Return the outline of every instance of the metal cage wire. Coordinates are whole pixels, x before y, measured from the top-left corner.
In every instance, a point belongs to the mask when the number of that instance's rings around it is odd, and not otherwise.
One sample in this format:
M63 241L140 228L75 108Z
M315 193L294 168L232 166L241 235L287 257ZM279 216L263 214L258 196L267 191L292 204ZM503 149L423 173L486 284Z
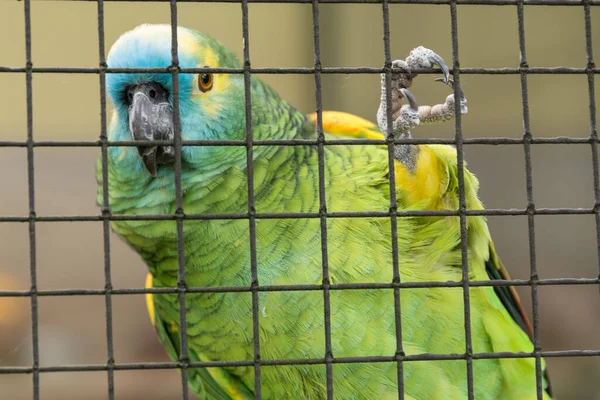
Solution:
M30 297L31 303L33 362L31 367L0 367L0 374L33 374L33 400L40 399L39 373L65 371L107 371L109 400L114 400L114 371L148 369L181 369L182 399L188 400L188 369L198 367L248 366L254 368L254 389L256 398L261 399L261 366L325 364L327 400L334 397L333 363L397 362L398 398L404 399L403 363L429 360L466 360L468 399L474 399L473 359L535 358L537 399L541 400L543 395L541 357L600 356L600 350L576 350L542 351L539 336L538 285L600 285L600 182L598 168L598 138L594 92L595 75L600 73L594 62L592 50L591 6L600 6L600 0L275 0L179 0L179 2L213 2L240 3L242 12L243 68L179 68L177 49L177 0L153 0L170 3L172 65L165 69L110 69L106 65L104 34L104 1L138 1L142 0L79 0L97 2L99 64L97 68L34 68L31 59L31 0L24 0L26 67L0 66L0 73L26 73L27 141L0 141L0 147L27 147L29 215L0 217L0 222L27 222L29 226L31 289L23 291L0 291L0 297ZM395 139L390 136L386 140L348 139L330 141L325 139L322 124L321 74L386 74L388 129L391 133L391 67L389 21L389 4L434 4L448 6L450 11L452 47L452 69L455 95L460 93L460 74L503 74L520 75L524 132L521 139L495 137L463 139L460 108L455 111L455 136L453 140L431 139ZM172 75L175 136L174 141L153 141L153 144L175 144L175 164L176 213L172 214L150 215L112 215L108 199L108 171L107 150L109 146L138 146L136 142L107 142L105 77L109 73L139 73L143 72L166 72ZM67 365L40 367L38 336L38 296L68 296L72 295L96 295L105 297L107 360L105 364ZM112 295L177 292L180 306L180 356L178 362L114 363L112 316ZM100 215L37 216L35 210L34 147L99 147L101 151L103 202ZM101 289L38 290L36 268L36 222L103 221L103 235L105 288ZM101 131L98 141L34 141L33 129L32 77L34 73L64 73L95 74L99 75ZM175 288L113 288L111 278L110 241L110 220L175 220L177 225L178 282ZM187 352L185 293L211 293L231 293L251 292L252 297L253 339L254 360L190 362ZM248 219L250 239L251 285L246 287L188 287L185 281L183 229L184 220ZM184 214L181 181L181 149L182 145L197 146L245 146L247 158L248 213L200 214ZM246 140L182 140L179 113L178 74L200 72L221 72L243 74L245 89ZM325 354L323 358L305 359L262 360L260 354L259 329L259 291L322 291L324 303ZM318 152L319 211L304 213L257 213L254 208L253 147L266 145L291 146L315 145ZM331 347L330 290L393 289L397 352L392 356L335 358ZM317 123L317 140L252 140L250 78L252 73L271 74L313 74L315 79ZM390 183L389 212L327 212L324 177L324 145L387 145ZM256 219L316 218L320 220L322 270L322 284L282 285L259 285L256 255ZM397 143L428 144L453 144L457 147L459 209L451 211L397 211L392 146ZM327 241L327 218L390 218L391 224L393 281L389 283L361 284L332 284L329 279ZM462 287L464 308L465 352L458 354L433 354L405 355L402 346L400 289L405 288L428 288ZM314 66L310 68L252 68L249 54L248 3L312 3ZM398 264L397 219L408 216L458 216L460 221L462 268L462 280L458 282L402 282ZM469 287L531 286L534 352L505 352L473 353L471 339ZM346 67L322 67L320 57L319 26L319 3L374 3L382 5L384 53L384 68ZM466 218L475 215L527 215L530 261L530 279L470 281L468 277ZM527 203L526 208L467 210L464 191L463 146L468 144L522 145L524 150ZM535 215L562 215L591 214L595 215L598 258L598 277L540 279L537 272L535 244ZM594 206L587 208L536 208L533 197L531 145L552 144L591 144L593 167ZM586 74L588 83L590 124L588 138L555 137L533 138L529 124L528 74ZM514 6L517 12L520 61L520 68L460 68L457 15L458 6L463 4L480 5ZM524 5L582 7L584 15L587 62L585 68L529 68L526 55ZM419 73L437 73L432 70L414 70Z

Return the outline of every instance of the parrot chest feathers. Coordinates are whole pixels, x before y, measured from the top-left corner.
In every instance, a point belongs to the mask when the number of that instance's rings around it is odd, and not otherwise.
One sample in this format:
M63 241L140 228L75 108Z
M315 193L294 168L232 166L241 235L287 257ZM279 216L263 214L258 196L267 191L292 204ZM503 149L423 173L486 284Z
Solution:
M249 286L251 282L248 220L185 220L183 225L186 280L188 287L219 286ZM255 223L259 285L318 284L322 278L320 223L318 218L260 219ZM319 291L299 292L260 292L259 302L264 312L259 315L261 330L261 354L264 359L320 357L324 354L323 298ZM378 218L335 218L328 222L329 271L332 283L390 283L393 277L389 220ZM187 320L188 336L195 338L194 349L209 360L253 358L251 296L247 293L188 293L185 302L196 310ZM338 357L386 355L395 347L394 319L387 316L394 308L392 291L335 291L331 297L333 341ZM267 162L255 162L255 191L257 212L317 212L319 207L317 157L316 149L285 147ZM462 308L462 289L403 290L402 299L403 333L407 353L461 352L464 348L464 332L462 315L443 311ZM375 175L382 167L374 160L385 155L385 151L374 152L364 148L325 152L331 162L326 165L326 176L331 184L326 195L332 211L383 211L389 203L385 190L386 178ZM451 260L460 265L459 250L451 251L455 243L433 224L445 226L444 218L425 224L414 219L398 218L398 231L403 233L398 244L402 280L460 280L460 269L447 265ZM115 230L140 253L148 265L156 287L177 287L177 233L175 221L119 221L114 223ZM184 209L187 214L235 212L244 213L247 208L247 189L244 171L233 169L223 178L203 187L186 186ZM179 321L179 300L176 294L153 295L157 315L165 321L166 330L177 336ZM174 207L173 201L156 207L163 213ZM348 180L349 171L358 166L364 174L353 172L356 179ZM442 344L433 339L439 336L451 339ZM240 367L235 373L244 376L251 373ZM479 347L482 351L490 348L488 342L482 342ZM481 325L473 323L473 331L484 330ZM475 310L480 298L472 296ZM157 208L147 208L148 213L155 213ZM430 311L423 312L424 303Z

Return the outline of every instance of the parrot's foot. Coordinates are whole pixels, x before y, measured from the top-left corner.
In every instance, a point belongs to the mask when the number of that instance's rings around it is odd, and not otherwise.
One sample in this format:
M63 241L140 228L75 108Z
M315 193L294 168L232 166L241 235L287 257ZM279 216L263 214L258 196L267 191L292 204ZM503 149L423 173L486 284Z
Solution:
M451 119L455 116L455 101L454 94L450 94L446 99L445 104L437 104L433 106L429 106L427 105L419 107L419 117L420 123L427 124L432 123L439 123L447 121ZM461 114L465 114L468 112L467 101L461 90L461 98L460 102ZM452 86L452 80L450 80L448 85Z
M440 66L444 77L436 79L452 87L454 82L450 79L448 67L443 59L432 50L419 46L411 51L406 60L396 60L392 62L391 89L392 133L395 138L411 138L410 130L421 123L440 123L452 119L455 114L455 104L454 93L448 96L444 104L437 104L433 106L418 106L415 98L407 88L411 86L413 78L418 75L411 70ZM377 120L379 127L387 139L388 138L386 75L381 74L381 100L377 115ZM416 145L395 145L395 157L409 168L414 169L418 149ZM461 91L460 109L462 114L467 114L467 100ZM406 98L409 104L402 104ZM395 71L396 67L403 72Z
M421 46L419 46L411 51L406 60L396 60L392 62L392 67L403 69L406 73L398 75L401 87L406 88L410 87L412 83L412 79L418 75L417 73L413 73L411 70L432 68L436 65L440 67L444 76L443 81L447 84L450 80L449 70L444 60L437 54L431 50Z
M411 138L410 129L418 125L420 121L420 109L413 94L407 88L401 88L392 92L392 105L397 104L399 108L392 113L394 120L391 130L399 135L395 138ZM406 144L396 144L394 147L394 158L400 161L412 171L416 167L417 146ZM385 111L385 107L380 105L377 116L378 125L387 139L388 136L387 115ZM402 101L405 97L408 101L409 105L402 105ZM385 101L382 95L382 105Z
M414 127L420 123L437 123L447 121L455 115L455 100L453 94L447 97L445 103L432 106L424 106L418 107L418 116L407 110L415 108L416 100L406 95L407 90L412 84L413 79L418 74L411 72L416 69L431 68L437 65L442 70L443 78L435 79L452 87L453 82L450 78L448 67L442 58L430 49L419 46L411 51L406 60L395 60L392 64L393 71L391 78L391 100L393 124L393 135L401 137ZM385 74L381 74L381 100L377 118L380 129L388 136L387 127L387 103ZM467 113L467 100L462 93L460 104L462 114ZM403 105L405 97L409 99L409 105ZM402 72L394 71L399 68ZM403 111L404 107L408 108Z

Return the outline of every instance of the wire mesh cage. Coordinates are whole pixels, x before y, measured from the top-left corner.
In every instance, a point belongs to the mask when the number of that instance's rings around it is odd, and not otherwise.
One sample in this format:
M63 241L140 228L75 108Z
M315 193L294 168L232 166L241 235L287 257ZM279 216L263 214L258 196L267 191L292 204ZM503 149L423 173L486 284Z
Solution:
M0 226L26 225L28 229L29 282L26 289L16 289L0 282L0 298L4 300L23 298L30 302L31 326L31 359L25 365L17 366L7 360L0 367L0 377L32 376L31 387L27 386L28 393L15 394L10 398L46 398L44 384L39 381L45 374L79 372L101 372L108 380L108 385L102 389L100 398L122 398L116 384L116 377L121 371L154 370L180 370L181 382L177 396L184 399L192 398L188 388L188 369L202 367L227 367L242 366L252 368L254 372L254 384L253 391L257 399L262 398L261 372L265 368L275 368L298 365L320 365L326 368L326 391L328 400L335 398L334 369L335 364L391 362L397 365L398 398L404 398L404 387L403 370L405 363L433 360L464 360L467 374L468 399L475 398L474 392L473 363L480 359L525 358L534 358L536 363L536 390L538 399L543 399L543 376L542 357L552 366L553 359L574 358L592 360L586 367L593 378L600 370L600 346L592 338L598 336L599 319L585 313L595 311L597 303L597 292L600 281L600 184L598 170L598 145L595 76L600 73L594 62L592 37L599 37L592 25L593 15L600 15L597 9L600 1L514 0L292 0L271 1L261 0L178 1L174 0L157 1L153 3L168 5L171 28L171 66L165 69L130 69L108 68L106 61L106 14L107 3L123 3L118 0L99 0L79 3L92 3L97 21L97 48L97 65L89 67L61 66L38 66L33 63L32 12L36 2L29 0L12 3L13 11L24 12L24 46L25 64L14 66L6 64L0 60L0 77L24 75L26 116L26 140L0 139L0 150L7 151L21 149L26 152L26 174L13 173L27 183L27 209L25 213L6 213L0 210ZM347 76L379 78L384 73L389 94L393 72L392 61L397 54L391 42L391 29L396 29L393 23L402 22L400 18L390 19L391 8L399 5L434 8L446 22L449 28L446 34L450 41L451 56L450 71L453 78L453 91L457 97L464 86L462 82L470 77L497 78L504 76L519 78L520 100L512 102L519 105L518 122L523 124L516 137L482 135L471 137L465 135L464 123L467 118L461 115L460 108L456 110L453 136L445 138L425 138L420 134L415 139L401 139L391 136L384 140L366 139L347 139L334 141L326 139L323 128L322 111L328 108L324 101L332 92L325 87L329 77ZM108 148L115 146L123 147L140 146L136 141L109 141L107 137L108 121L106 82L107 74L126 73L170 73L173 84L173 98L175 137L173 141L153 141L157 145L174 144L175 154L175 177L176 211L172 214L150 215L122 215L111 212L108 195ZM247 293L251 296L252 316L253 359L200 362L191 362L188 354L186 326L186 295L191 293ZM181 154L183 146L235 146L245 148L247 167L248 209L243 213L197 214L186 213L182 193ZM245 97L246 135L245 140L182 140L181 135L181 123L179 115L179 74L216 73L241 74L244 78ZM184 225L186 221L231 219L247 221L250 241L250 284L246 286L208 287L193 287L186 283L184 248ZM277 291L311 291L322 293L325 342L325 352L321 358L267 359L261 358L260 329L260 293ZM165 293L177 294L180 308L180 356L178 361L149 361L121 362L115 343L114 313L120 297ZM111 221L134 221L173 220L177 227L178 263L177 286L172 288L144 288L115 285L113 275L118 266L112 249L117 245L111 235ZM253 153L258 146L316 146L318 154L318 212L289 213L256 210L254 200ZM391 290L394 295L394 310L390 310L395 316L397 348L395 354L387 356L346 357L336 357L331 340L331 315L330 298L332 292L346 290L361 290L380 289ZM457 148L459 207L453 211L411 211L399 210L396 198L393 149L395 144L450 144ZM328 146L351 145L387 145L390 187L390 203L387 212L355 211L330 211L327 203L324 160L324 149ZM322 282L315 284L281 285L268 285L260 284L257 259L256 230L257 220L310 218L319 220L321 244ZM45 364L40 358L40 343L44 335L40 335L40 303L47 299L61 296L69 300L80 296L102 298L105 317L103 321L105 344L105 356L100 362L92 363L86 362ZM36 189L41 183L36 177L40 170L34 169L34 155L44 149L64 148L90 148L101 153L101 162L103 194L101 212L94 214L68 212L62 213L43 213L39 211L41 204ZM400 293L405 288L426 290L430 288L462 288L464 304L464 331L466 346L461 354L430 354L408 355L403 350ZM327 238L328 221L336 218L379 218L388 220L391 227L393 280L387 283L333 283L329 275L328 245ZM79 74L97 77L96 89L99 96L100 126L100 138L93 140L38 140L38 132L46 128L41 124L34 126L34 77ZM403 282L398 256L398 219L416 216L458 216L460 223L462 266L462 280L458 282ZM512 286L529 289L530 294L524 302L531 303L534 351L521 353L495 352L482 353L473 351L471 331L470 287L501 287ZM53 288L47 289L39 288L39 266L41 259L38 243L40 229L50 229L58 223L92 223L103 226L101 244L96 240L94 244L102 249L103 277L103 287L99 288L97 279L93 288L74 287L59 289ZM252 130L251 75L309 77L313 85L308 92L314 94L312 99L306 102L316 109L317 139L258 140L253 138ZM241 7L242 68L181 68L179 64L177 26L181 25L182 7L188 12L199 5L182 3L209 3L202 6L210 6L214 3L234 3L235 8ZM269 3L264 7L273 7L275 3L304 4L311 29L305 33L310 33L312 62L311 66L253 67L251 63L251 45L255 46L250 34L250 7L253 3ZM504 280L470 280L468 273L467 242L467 218L471 216L484 216L501 219L512 217L520 217L526 220L526 235L521 235L520 240L511 244L528 252L528 272L518 279ZM516 17L516 32L518 41L519 59L518 66L484 67L463 67L460 61L459 41L459 15L462 11L478 5L483 9L502 9ZM352 3L369 6L380 19L371 21L377 23L383 37L381 42L383 59L380 66L326 66L322 60L333 47L329 42L331 38L323 40L322 30L326 29L331 34L332 29L325 27L323 20L335 25L334 7ZM535 157L532 148L544 145L585 146L586 156L575 155L580 159L590 158L576 171L586 171L592 177L581 185L591 192L592 198L583 206L572 207L554 205L551 200L543 208L538 200L534 201L534 171ZM574 39L585 48L585 59L577 59L573 67L555 66L532 67L527 56L531 47L527 46L525 10L536 9L545 10L556 6L574 13L580 19L579 38ZM482 210L468 210L466 205L463 167L465 163L464 151L470 146L497 146L509 148L518 148L519 154L512 158L521 157L520 161L512 163L505 161L492 168L482 179L485 201L485 186L493 184L484 177L489 177L492 182L498 168L510 169L508 180L504 186L505 192L515 190L516 180L523 182L522 173L525 172L525 188L516 196L524 194L527 202L514 207L495 207ZM565 85L554 91L555 80L573 77L581 80L586 79L587 126L586 135L569 134L545 135L542 128L539 136L532 126L530 108L530 87L535 86L538 91L540 85L531 85L531 81L538 77L545 79L542 89L548 91L544 96L556 97L559 103L565 90ZM556 277L542 277L546 274L539 273L540 259L546 260L536 245L540 235L539 220L545 216L564 216L568 218L585 217L587 222L593 217L593 227L585 234L581 228L575 240L594 250L591 257L572 260L573 264L594 265L592 273L586 277L578 275L578 270L583 275L583 271L563 262L558 263ZM542 346L541 335L540 291L547 287L556 287L558 297L569 287L594 290L583 302L573 303L572 307L581 307L584 302L590 307L586 310L569 310L569 303L566 297L556 303L565 303L565 309L561 315L580 312L589 324L585 329L588 336L575 346L567 345L555 350L549 350ZM563 191L569 191L569 169L563 166L549 171L555 176L563 171L562 182L551 182ZM496 122L508 118L505 110L508 106L501 95L498 100L489 107L498 114ZM559 395L567 393L578 384L562 385L562 376L554 376L553 381L555 386L559 386ZM583 385L575 398L588 395L593 398L599 394L596 387ZM580 121L582 113L570 114L565 116L571 126ZM556 230L560 234L563 225L542 223L544 230ZM391 99L388 95L388 130L391 131ZM403 40L411 42L407 46L418 45L418 35L409 39L404 35ZM440 72L433 70L414 71L427 77ZM549 155L545 163L558 162L556 155ZM559 311L549 309L543 316L550 318ZM131 394L128 398L148 398L141 394ZM9 19L16 18L16 13L5 12ZM343 36L335 39L336 45L345 40ZM515 275L518 269L509 266L509 270ZM493 52L493 49L483 47L482 52ZM9 32L13 36L20 36L23 32ZM432 130L432 136L439 136L439 130ZM504 245L507 252L510 246L508 239ZM161 8L163 19L166 15L166 8ZM546 307L554 307L554 303L548 301ZM367 117L375 112L364 110ZM482 165L491 160L479 159ZM45 275L53 273L50 266ZM13 175L12 170L7 170L7 175ZM81 392L72 398L80 398ZM548 167L542 162L541 169ZM511 175L513 169L518 176ZM568 331L572 335L578 330ZM585 102L579 101L579 108ZM336 79L334 83L344 83ZM551 332L555 328L545 328ZM559 369L563 374L566 368ZM10 128L8 122L5 127Z

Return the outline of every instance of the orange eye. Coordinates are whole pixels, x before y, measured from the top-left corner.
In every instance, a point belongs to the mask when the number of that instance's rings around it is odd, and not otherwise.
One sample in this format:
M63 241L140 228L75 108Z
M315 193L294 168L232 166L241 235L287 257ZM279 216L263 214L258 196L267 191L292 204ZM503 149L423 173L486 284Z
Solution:
M199 88L202 92L206 92L212 89L213 83L213 74L209 73L203 73L199 75L198 80L198 84Z

